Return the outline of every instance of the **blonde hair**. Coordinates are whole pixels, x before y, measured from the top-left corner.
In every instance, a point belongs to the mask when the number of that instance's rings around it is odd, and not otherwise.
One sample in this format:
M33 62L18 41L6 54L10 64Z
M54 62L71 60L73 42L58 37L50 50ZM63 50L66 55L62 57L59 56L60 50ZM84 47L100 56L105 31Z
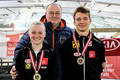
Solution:
M45 32L46 32L45 25L39 21L35 21L31 24L30 24L29 28L29 32L31 28L36 25L40 25L40 27L43 27Z

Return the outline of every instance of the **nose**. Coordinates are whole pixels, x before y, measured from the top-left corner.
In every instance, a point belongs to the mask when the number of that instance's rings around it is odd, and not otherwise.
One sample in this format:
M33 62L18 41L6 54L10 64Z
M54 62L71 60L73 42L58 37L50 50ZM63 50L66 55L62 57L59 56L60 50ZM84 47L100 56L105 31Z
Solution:
M55 13L53 13L53 16L57 16L57 14Z
M37 33L33 35L36 37L39 37L41 35Z
M86 20L82 19L79 21L83 22Z

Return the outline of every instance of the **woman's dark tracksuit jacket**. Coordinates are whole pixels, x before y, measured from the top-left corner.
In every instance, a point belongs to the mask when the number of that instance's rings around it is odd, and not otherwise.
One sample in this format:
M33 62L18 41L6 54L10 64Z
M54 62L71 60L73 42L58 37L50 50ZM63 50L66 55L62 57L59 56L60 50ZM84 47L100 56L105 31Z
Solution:
M53 51L53 49L52 49L45 43L43 43L43 47L42 48L37 55L37 57L36 57L34 52L31 47L31 45L28 46L21 49L16 57L16 70L17 70L19 74L16 79L17 80L33 80L33 76L35 73L35 71L33 67L30 59L29 53L30 49L32 53L34 58L34 61L37 61L37 67L39 62L39 61L41 53L43 52L41 51L44 51L44 55L42 59L42 64L38 73L41 75L41 80L56 80L56 55Z
M65 41L66 42L62 45L61 50L62 48L61 53L63 68L63 78L62 80L101 80L100 77L100 75L103 69L102 66L102 62L105 62L105 48L103 42L99 40L99 39L94 36L92 32L93 37L92 35L92 37L91 41L90 41L87 49L84 55L85 56L84 61L85 59L85 63L82 65L78 65L77 62L78 56L75 56L74 53L77 52L73 38L74 37L72 37ZM86 36L79 36L77 32L75 30L75 35L76 39L80 45L79 47L80 53L82 53L83 47L87 41L89 36L90 35ZM94 56L91 56L92 55ZM85 76L85 79L84 78Z

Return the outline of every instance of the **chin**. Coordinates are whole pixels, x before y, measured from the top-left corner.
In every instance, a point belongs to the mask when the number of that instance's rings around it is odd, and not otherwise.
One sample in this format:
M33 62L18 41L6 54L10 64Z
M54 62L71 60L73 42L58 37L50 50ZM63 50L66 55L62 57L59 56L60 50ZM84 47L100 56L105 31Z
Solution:
M85 30L80 30L80 32L85 32Z
M54 21L53 20L52 24L58 24L60 22L56 21L58 22Z
M40 45L42 43L33 43L36 45Z
M82 32L86 31L83 29L78 29L78 31Z
M36 43L36 42L32 44L38 45L42 43L43 42L38 42Z

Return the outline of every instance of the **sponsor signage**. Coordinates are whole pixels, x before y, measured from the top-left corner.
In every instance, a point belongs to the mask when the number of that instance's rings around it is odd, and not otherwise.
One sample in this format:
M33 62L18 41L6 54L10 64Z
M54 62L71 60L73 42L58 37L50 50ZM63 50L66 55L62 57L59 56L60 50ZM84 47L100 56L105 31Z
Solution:
M105 45L105 52L106 50L105 54L110 56L115 55L115 56L120 55L120 39L118 38L112 38L108 39L101 39Z
M8 35L6 35L7 41L7 56L14 56L14 51L17 44L19 40L22 35L21 32L20 34Z
M101 39L105 45L105 51L106 57L105 55L106 61L106 67L104 68L102 73L101 76L102 79L120 79L120 61L119 63L120 59L120 39L118 38L112 38L108 39Z

